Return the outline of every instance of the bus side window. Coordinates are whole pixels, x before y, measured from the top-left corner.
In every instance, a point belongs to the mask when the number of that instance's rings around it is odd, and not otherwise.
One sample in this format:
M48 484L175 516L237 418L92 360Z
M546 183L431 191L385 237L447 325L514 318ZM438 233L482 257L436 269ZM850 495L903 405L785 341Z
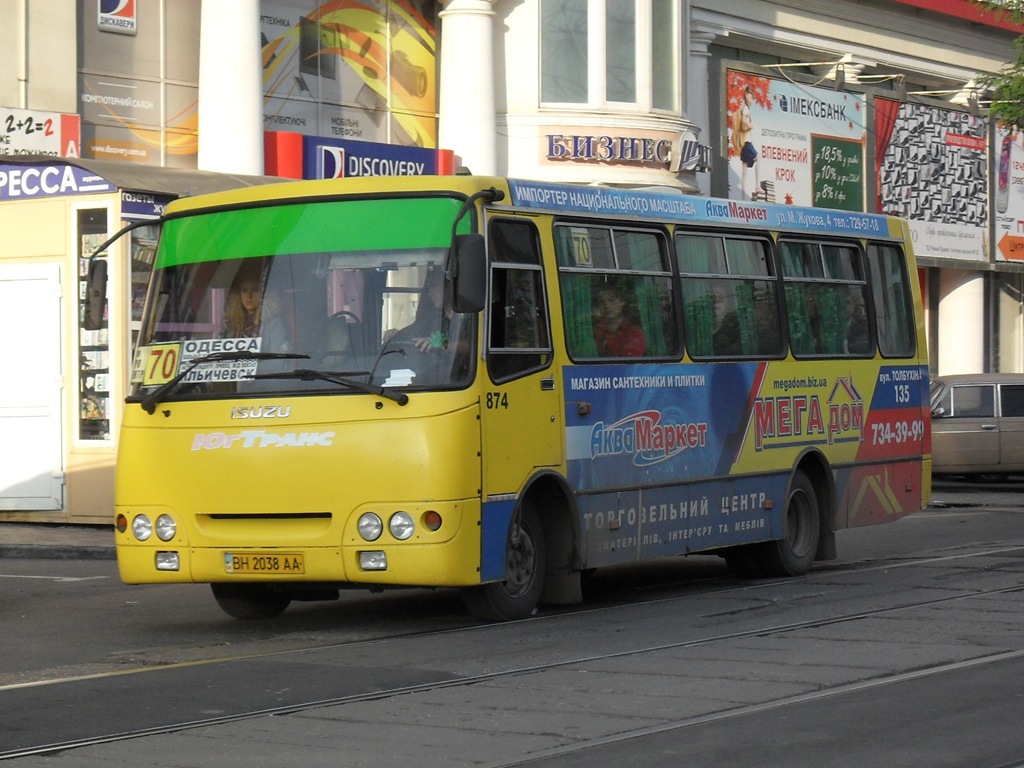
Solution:
M488 318L488 367L493 380L506 380L548 366L552 356L537 232L531 222L500 219L492 221L489 232L491 269L490 280L491 303Z
M862 274L860 250L853 245L806 242L779 241L779 253L783 276L791 350L797 356L865 357L873 354L874 350L867 310L867 286Z
M916 350L916 342L909 279L904 266L905 258L900 249L892 245L870 243L868 247L868 269L880 351L884 357L912 357Z
M574 359L652 357L676 356L678 352L675 312L672 295L672 281L665 238L662 232L617 227L559 224L554 231L568 353ZM618 296L621 319L609 319L609 308L603 305L611 296Z
M682 282L687 348L692 358L751 356L782 356L781 323L775 281L771 274L766 241L749 238L732 238L715 235L677 234L676 245Z

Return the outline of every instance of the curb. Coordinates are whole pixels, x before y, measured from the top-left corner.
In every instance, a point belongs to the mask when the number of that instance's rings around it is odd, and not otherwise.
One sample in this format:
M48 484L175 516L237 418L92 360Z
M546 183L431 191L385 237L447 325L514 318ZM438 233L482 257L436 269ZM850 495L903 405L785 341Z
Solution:
M0 558L41 559L51 559L68 560L77 559L100 560L116 560L116 549L108 546L79 546L36 544L6 544L0 543Z

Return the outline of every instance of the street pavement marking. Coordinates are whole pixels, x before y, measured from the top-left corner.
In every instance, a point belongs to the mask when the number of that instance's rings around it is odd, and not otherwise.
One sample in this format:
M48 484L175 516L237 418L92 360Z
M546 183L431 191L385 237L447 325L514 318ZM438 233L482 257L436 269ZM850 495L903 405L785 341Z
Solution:
M27 579L44 580L60 582L72 582L109 579L109 576L70 577L37 575L7 574L0 573L0 578L17 579Z

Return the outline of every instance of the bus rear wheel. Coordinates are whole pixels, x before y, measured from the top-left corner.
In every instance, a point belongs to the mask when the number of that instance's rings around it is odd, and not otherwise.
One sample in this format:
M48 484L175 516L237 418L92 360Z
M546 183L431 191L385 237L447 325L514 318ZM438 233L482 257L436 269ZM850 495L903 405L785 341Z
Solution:
M809 572L819 545L821 526L818 498L813 484L805 473L797 470L792 477L783 526L783 537L777 540L758 545L758 558L763 574L770 577L780 577L801 575Z
M509 621L528 617L534 613L542 595L546 560L546 548L539 517L531 505L525 503L518 517L518 523L512 526L506 543L505 564L505 580L498 582L493 582L463 589L461 594L465 605L473 616L488 621Z
M290 596L265 585L253 584L233 584L213 583L211 587L215 598L221 609L231 617L243 620L255 620L275 618L283 613L291 602Z

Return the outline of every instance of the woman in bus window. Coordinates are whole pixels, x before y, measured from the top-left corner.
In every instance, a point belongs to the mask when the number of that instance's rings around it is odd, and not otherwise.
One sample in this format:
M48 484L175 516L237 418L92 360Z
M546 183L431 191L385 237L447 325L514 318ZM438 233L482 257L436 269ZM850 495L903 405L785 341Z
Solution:
M261 287L257 270L242 268L233 282L228 295L225 313L227 322L226 334L227 338L252 337L259 335L261 308Z
M646 341L642 328L627 313L626 286L609 281L598 284L594 300L594 336L598 355L604 357L640 357L646 353Z
M227 321L226 338L258 337L262 339L260 349L265 352L290 352L292 348L289 331L284 319L279 291L264 287L260 278L261 268L243 268L235 279L229 292L225 312Z

